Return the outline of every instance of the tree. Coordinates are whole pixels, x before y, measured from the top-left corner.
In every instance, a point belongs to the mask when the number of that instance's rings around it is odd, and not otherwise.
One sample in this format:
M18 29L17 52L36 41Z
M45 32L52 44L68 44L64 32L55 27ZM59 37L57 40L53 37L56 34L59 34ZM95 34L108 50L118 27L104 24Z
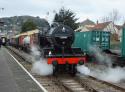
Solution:
M55 14L55 16L53 21L56 22L61 23L65 25L69 26L74 30L78 28L78 23L75 22L79 19L75 18L75 15L72 11L64 9L65 8L61 8L59 12Z
M102 22L107 22L111 21L113 24L113 25L108 27L108 31L112 32L111 31L114 33L110 33L112 34L110 35L111 37L110 36L111 41L111 42L118 41L119 38L117 37L119 37L117 32L115 28L116 28L116 25L115 24L119 22L121 18L121 16L118 10L115 9L111 11L108 15L103 17L102 20ZM114 31L115 32L113 32L113 31Z
M103 17L102 20L102 22L107 22L111 21L115 24L117 22L121 19L121 16L119 12L117 11L119 10L113 9L108 15Z
M27 21L23 23L21 28L21 32L24 32L32 30L37 29L37 27L35 23L31 20L27 20Z

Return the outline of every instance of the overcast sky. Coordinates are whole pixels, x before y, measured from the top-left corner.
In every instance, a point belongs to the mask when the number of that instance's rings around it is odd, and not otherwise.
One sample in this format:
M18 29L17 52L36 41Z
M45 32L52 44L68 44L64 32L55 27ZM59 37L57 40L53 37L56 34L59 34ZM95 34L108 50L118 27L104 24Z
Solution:
M48 20L51 21L53 19L54 13L53 11L57 11L63 6L67 9L71 9L76 15L77 18L79 18L79 21L82 21L88 18L95 21L98 20L102 19L100 18L106 15L114 9L117 9L122 17L124 17L125 15L125 0L0 0L0 7L2 8L6 8L2 11L1 9L0 12L0 17L15 16L27 15L36 16L40 16L41 18L45 18L47 14L48 11L49 13Z

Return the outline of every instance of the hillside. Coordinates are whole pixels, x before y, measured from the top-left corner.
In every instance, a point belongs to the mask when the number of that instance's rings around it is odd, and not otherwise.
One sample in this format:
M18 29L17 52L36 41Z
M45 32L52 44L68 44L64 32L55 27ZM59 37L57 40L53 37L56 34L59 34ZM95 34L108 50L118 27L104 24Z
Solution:
M0 20L4 22L4 26L3 29L2 27L3 31L7 31L14 30L20 32L21 31L21 27L23 23L30 19L31 20L37 25L38 29L42 29L44 27L49 27L49 23L44 19L39 17L27 16L16 16L12 17L8 17L0 18Z

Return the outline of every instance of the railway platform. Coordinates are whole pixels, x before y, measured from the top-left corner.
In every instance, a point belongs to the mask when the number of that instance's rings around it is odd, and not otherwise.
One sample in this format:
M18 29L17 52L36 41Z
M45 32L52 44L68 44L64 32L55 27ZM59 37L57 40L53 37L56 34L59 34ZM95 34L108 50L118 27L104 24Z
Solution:
M13 57L6 48L2 47L0 49L0 92L44 92L44 90L41 90L43 89L39 86L38 85L32 78L32 77L27 74L19 65Z

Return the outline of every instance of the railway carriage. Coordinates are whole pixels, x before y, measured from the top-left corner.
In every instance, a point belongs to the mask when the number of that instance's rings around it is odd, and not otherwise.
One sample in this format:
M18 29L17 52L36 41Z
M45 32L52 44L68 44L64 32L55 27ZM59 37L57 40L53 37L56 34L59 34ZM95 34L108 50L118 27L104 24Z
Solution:
M7 44L7 37L6 36L2 36L1 39L3 47L4 46Z

